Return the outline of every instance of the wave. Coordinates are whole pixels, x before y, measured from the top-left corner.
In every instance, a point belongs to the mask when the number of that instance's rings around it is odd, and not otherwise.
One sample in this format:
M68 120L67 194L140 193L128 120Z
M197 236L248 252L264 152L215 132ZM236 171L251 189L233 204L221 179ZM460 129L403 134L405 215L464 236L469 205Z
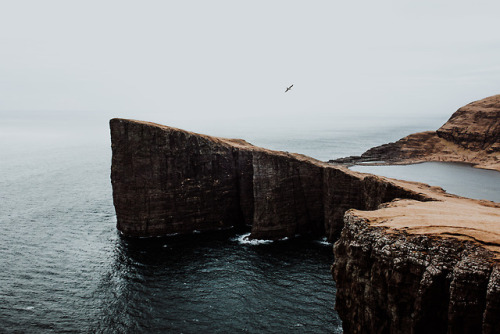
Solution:
M314 242L317 244L326 246L330 246L334 245L332 243L328 241L326 237L325 237L320 240L315 240Z
M241 235L234 238L231 240L239 242L241 244L252 245L256 245L269 244L274 242L274 240L253 239L249 239L249 237L251 233L248 233ZM283 238L285 239L280 239L283 240L288 238Z

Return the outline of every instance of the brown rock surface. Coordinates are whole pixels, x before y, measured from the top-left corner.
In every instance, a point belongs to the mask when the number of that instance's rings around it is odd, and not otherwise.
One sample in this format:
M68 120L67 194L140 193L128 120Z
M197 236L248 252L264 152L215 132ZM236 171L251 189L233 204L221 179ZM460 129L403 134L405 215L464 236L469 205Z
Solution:
M345 163L374 162L380 164L381 160L387 164L414 163L429 161L463 162L472 164L476 167L500 171L500 95L496 95L469 104L457 110L443 126L436 131L430 131L412 134L396 142L382 145L370 149L358 157L351 157L334 160L330 162Z
M418 212L409 212L407 218L396 222L379 222L380 216L373 221L362 213L354 211L346 213L346 225L334 247L335 259L332 272L337 286L336 308L342 320L344 333L500 333L500 263L498 259L499 235L483 238L479 244L475 236L472 242L467 233L474 230L471 226L451 226L445 223L440 224L440 215L431 218L437 219L438 230L434 230L429 224L434 225L435 220L411 224L414 216L417 220L427 218L418 216ZM399 228L397 224L411 225L407 228ZM496 226L500 220L496 207ZM432 206L437 202L427 202L424 206ZM455 237L456 227L461 231ZM446 211L444 217L454 211Z
M436 131L439 137L447 140L467 149L474 151L483 151L487 153L491 153L500 152L500 95L496 95L477 101L473 102L457 110L445 124L441 128Z
M243 141L234 142L195 134L189 132L145 122L114 119L110 121L112 145L112 169L111 174L114 204L117 214L117 227L126 236L152 236L229 228L245 222L251 223L253 211L251 156L247 155L245 148L252 146ZM238 145L241 149L235 150Z
M426 196L412 191L388 179L350 171L346 168L333 166L302 155L268 150L253 146L242 140L226 139L201 135L153 123L113 118L110 122L113 154L111 175L118 228L126 236L157 236L176 233L191 233L196 230L201 231L214 230L243 225L252 225L252 238L275 239L302 234L325 235L331 240L338 236L343 226L343 213L350 208L373 209L382 203L397 197L428 200Z
M463 198L447 194L439 188L417 183L400 181L351 171L343 167L333 166L302 155L267 150L253 146L242 140L226 139L206 136L152 123L114 118L110 122L113 154L111 175L118 228L125 236L160 236L166 234L213 230L251 224L253 238L277 239L301 234L326 235L331 241L343 232L335 247L333 274L337 282L337 307L346 333L382 332L405 333L449 332L494 333L500 331L500 204Z
M450 195L440 191L425 187L418 183L408 183L407 187L433 197L435 201L396 200L381 206L378 210L370 211L349 210L345 216L345 227L334 247L335 261L332 271L337 287L336 308L343 321L344 333L370 333L374 332L407 333L500 333L500 243L500 203L474 200Z

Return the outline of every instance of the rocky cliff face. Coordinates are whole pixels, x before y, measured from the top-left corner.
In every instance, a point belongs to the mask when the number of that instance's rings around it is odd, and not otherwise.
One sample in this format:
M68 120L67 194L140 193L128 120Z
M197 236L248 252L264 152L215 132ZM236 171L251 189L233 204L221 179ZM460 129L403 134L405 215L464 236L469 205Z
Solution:
M353 208L361 210L375 210L382 204L397 198L403 198L412 199L420 201L431 201L434 199L418 190L406 188L403 184L394 182L387 179L372 175L365 174L361 179L359 174L350 173L343 170L330 167L324 170L324 198L325 218L328 240L336 240L344 226L344 213L348 210Z
M334 278L337 282L337 309L342 319L345 333L459 333L500 333L500 204L457 197L420 183L399 181L350 171L343 167L337 167L297 154L272 151L250 145L244 141L210 137L151 123L113 118L110 122L113 154L111 176L118 228L125 236L144 237L222 229L251 224L252 238L275 239L302 234L325 235L331 240L339 239L335 246Z
M500 264L495 259L495 254L473 242L418 234L410 234L403 231L388 231L387 228L372 226L367 219L361 217L350 211L346 216L346 225L339 240L334 246L335 260L332 272L337 285L336 309L342 319L345 333L500 333Z
M343 225L343 214L349 208L374 209L380 204L398 197L428 200L426 196L397 185L387 179L353 172L343 168L334 167L305 156L267 150L253 146L243 141L210 137L151 123L113 118L110 122L113 154L111 178L119 231L128 236L157 236L169 234L222 229L243 225L252 225L252 238L275 239L302 234L325 235L331 240L338 236Z
M111 175L114 203L118 220L118 229L126 236L154 236L178 233L191 233L195 230L214 230L228 228L238 224L251 223L253 212L253 192L251 156L244 150L234 150L235 146L240 144L244 147L249 144L225 142L179 130L143 122L137 122L114 119L110 121L113 157Z
M413 163L427 161L443 161L472 163L477 167L491 169L500 171L500 95L496 95L469 104L457 110L445 124L438 130L412 134L397 141L372 148L367 151L360 156L354 156L330 161L335 163L383 162L391 164L398 163Z
M254 221L252 227L252 237L265 239L270 238L274 239L293 236L297 234L307 234L324 235L325 230L324 226L323 175L323 164L310 159L301 159L296 156L271 152L255 151L253 155Z
M457 110L445 124L441 128L436 131L438 136L463 147L470 150L477 151L484 151L488 153L500 152L500 95L496 95L485 99L473 102Z

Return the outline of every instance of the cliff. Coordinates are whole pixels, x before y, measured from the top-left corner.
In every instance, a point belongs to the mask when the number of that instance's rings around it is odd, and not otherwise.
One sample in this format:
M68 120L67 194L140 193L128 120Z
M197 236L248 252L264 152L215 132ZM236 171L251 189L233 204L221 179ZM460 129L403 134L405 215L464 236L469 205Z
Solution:
M110 122L113 155L111 177L118 229L124 236L147 237L223 229L251 225L251 237L269 239L292 237L297 234L326 235L331 241L339 238L334 247L335 261L331 271L337 283L336 307L342 319L345 333L361 333L478 332L490 333L499 332L500 290L500 204L486 201L478 201L447 194L439 188L419 183L401 181L355 172L301 155L268 150L254 146L242 140L211 137L148 122L112 118Z
M342 320L345 333L500 333L500 237L500 203L468 199L451 195L437 189L427 188L418 183L407 183L408 188L433 198L433 202L399 199L380 205L378 209L370 211L348 210L344 218L345 224L340 237L334 246L335 261L332 267L332 274L337 286L336 308Z
M345 225L340 238L334 245L335 260L332 271L337 286L336 307L343 322L344 333L500 333L500 205L496 203L439 195L436 202L421 202L400 200L387 204L375 211L367 212L351 210L345 214Z
M112 164L111 175L114 203L117 216L117 227L123 235L144 237L232 228L251 225L251 237L265 239L292 237L297 234L325 235L331 240L337 237L342 229L344 212L351 208L366 210L374 209L380 204L396 198L431 200L422 194L406 189L402 183L384 178L353 172L341 167L335 167L302 155L268 150L254 146L242 140L211 137L148 122L112 118L110 122L112 146Z
M488 154L500 153L500 95L496 95L477 101L473 102L457 110L445 124L439 129L436 132L439 137L471 151L482 151Z
M329 161L334 163L384 162L388 164L409 163L415 163L427 161L441 161L470 163L479 168L491 169L500 171L500 95L496 95L469 104L457 110L445 124L436 131L430 131L412 134L395 142L371 148L360 156L355 156Z

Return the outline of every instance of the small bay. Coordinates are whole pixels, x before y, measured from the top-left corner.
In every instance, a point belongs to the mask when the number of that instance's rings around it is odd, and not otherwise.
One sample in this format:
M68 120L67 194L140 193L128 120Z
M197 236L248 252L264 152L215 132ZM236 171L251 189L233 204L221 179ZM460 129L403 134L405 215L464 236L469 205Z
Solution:
M358 165L351 167L352 170L384 176L399 179L426 183L433 186L439 186L449 193L465 197L500 202L500 172L489 170L474 168L468 164L444 162L424 162L424 163L405 165L386 165L378 166Z

